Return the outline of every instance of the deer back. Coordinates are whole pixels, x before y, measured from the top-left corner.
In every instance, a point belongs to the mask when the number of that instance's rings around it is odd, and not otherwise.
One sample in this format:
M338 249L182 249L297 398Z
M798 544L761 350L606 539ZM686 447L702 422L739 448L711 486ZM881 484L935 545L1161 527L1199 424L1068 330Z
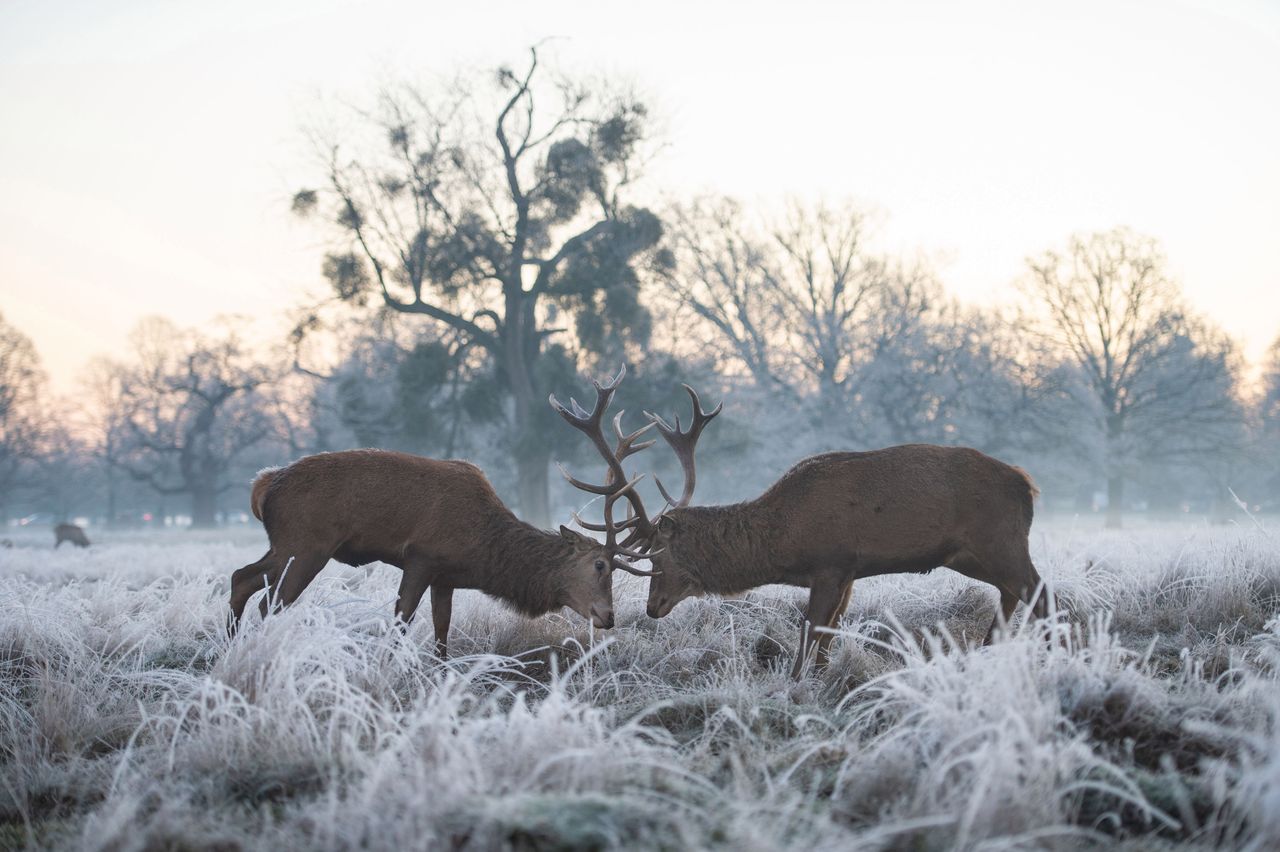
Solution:
M262 520L273 543L280 541L331 551L341 543L346 556L358 563L379 560L399 565L407 545L429 541L435 552L465 560L491 524L516 522L478 467L463 461L430 459L397 452L377 450L352 450L307 456L283 468L263 471L254 482L251 505Z

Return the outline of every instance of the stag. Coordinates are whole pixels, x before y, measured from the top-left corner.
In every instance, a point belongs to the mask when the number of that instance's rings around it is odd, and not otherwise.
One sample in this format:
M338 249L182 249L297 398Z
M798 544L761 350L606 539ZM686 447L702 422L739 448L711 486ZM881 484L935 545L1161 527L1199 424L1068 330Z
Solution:
M454 589L479 589L531 618L566 606L605 630L613 626L612 577L615 568L643 575L649 574L613 558L609 545L616 543L617 529L609 526L606 546L561 525L558 533L540 530L519 520L501 501L482 472L466 461L430 459L391 451L364 449L312 455L260 473L251 486L251 509L267 530L270 548L261 559L234 572L231 583L229 632L233 635L251 596L266 589L259 607L265 617L272 605L286 606L294 602L331 558L355 567L379 560L403 570L394 614L407 626L429 587L438 656L446 657ZM608 385L595 384L600 394L597 408L585 421L598 427L623 371ZM635 484L620 482L591 487L593 493L606 493L609 506ZM644 447L632 445L639 432L618 448L622 458Z
M766 584L786 584L810 589L792 676L800 677L811 659L819 669L826 664L833 633L850 600L853 580L890 573L926 573L941 565L996 587L1002 599L984 642L989 643L1001 623L1009 619L1020 601L1032 606L1037 617L1047 616L1048 602L1027 547L1037 489L1027 473L973 449L915 444L862 452L834 452L803 459L756 499L727 506L690 506L696 480L695 447L704 427L722 410L704 411L696 391L686 385L694 407L688 430L650 413L648 417L679 459L686 480L680 499L675 499L658 483L667 505L654 519L636 522L629 549L646 553L653 567L647 605L648 616L661 619L686 597L708 593L735 594Z

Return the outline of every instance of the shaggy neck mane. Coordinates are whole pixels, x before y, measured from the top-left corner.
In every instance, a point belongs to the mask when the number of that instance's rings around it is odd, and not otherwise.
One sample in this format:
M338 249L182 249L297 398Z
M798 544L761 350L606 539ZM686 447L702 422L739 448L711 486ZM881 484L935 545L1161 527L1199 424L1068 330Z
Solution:
M671 516L678 526L672 538L673 554L688 572L708 592L719 594L732 594L777 581L772 564L771 552L775 537L771 514L755 501L724 506L688 507L672 511Z
M540 530L517 519L513 515L492 524L485 532L483 545L488 557L479 563L491 566L480 589L499 598L522 614L536 616L558 609L567 603L566 584L562 575L565 564L572 554L572 545L556 533Z

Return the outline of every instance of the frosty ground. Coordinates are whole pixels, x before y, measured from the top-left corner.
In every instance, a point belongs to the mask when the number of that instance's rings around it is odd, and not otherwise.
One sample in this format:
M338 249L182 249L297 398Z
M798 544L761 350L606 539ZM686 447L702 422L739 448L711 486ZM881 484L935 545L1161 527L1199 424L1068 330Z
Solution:
M52 534L29 532L0 554L0 845L95 849L192 848L488 848L964 849L1192 846L1270 849L1280 844L1280 530L1261 527L1162 526L1105 534L1086 521L1037 521L1032 554L1063 605L1056 641L1018 631L990 648L967 649L993 617L995 591L945 570L859 582L827 672L794 684L787 676L803 592L777 586L731 600L690 600L659 622L644 616L644 581L625 575L616 579L618 628L597 633L572 613L528 621L473 591L456 595L450 662L434 659L429 617L402 636L390 618L399 571L379 565L357 570L332 563L294 609L262 622L255 612L234 642L222 634L229 575L264 550L260 531L97 536L92 550L50 549Z

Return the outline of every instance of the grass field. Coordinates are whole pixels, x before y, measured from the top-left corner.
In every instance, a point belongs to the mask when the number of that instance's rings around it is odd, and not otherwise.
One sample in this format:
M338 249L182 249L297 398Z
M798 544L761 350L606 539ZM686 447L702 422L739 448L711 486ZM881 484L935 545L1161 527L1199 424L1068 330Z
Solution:
M402 636L390 619L398 571L330 566L295 608L261 623L255 612L232 643L222 635L229 574L263 551L260 532L96 536L92 550L50 549L52 534L34 531L0 554L0 846L99 849L372 848L961 849L1120 847L1277 848L1280 844L1280 529L1164 527L1107 534L1060 521L1035 526L1032 555L1063 604L1055 642L1020 631L991 647L968 650L965 637L980 637L994 611L995 591L942 569L925 576L890 576L859 583L827 672L796 684L787 678L802 592L770 587L733 600L689 600L660 622L644 616L644 581L623 574L616 581L619 628L596 634L572 613L527 621L475 592L455 597L453 659L444 665L433 657L429 617Z

